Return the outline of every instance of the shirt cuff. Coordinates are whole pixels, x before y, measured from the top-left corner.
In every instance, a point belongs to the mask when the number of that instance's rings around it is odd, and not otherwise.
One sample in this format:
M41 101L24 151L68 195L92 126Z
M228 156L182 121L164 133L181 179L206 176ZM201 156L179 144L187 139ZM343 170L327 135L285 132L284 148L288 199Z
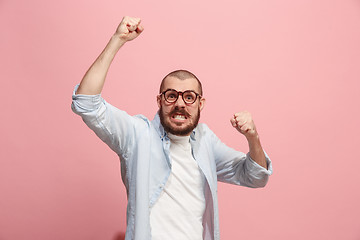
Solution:
M101 97L101 94L92 95L76 94L76 92L79 86L79 85L80 84L76 85L73 91L72 98L72 108L75 113L81 113L93 111L99 108L100 105L106 101Z
M267 169L261 166L251 158L250 153L247 154L247 159L248 157L249 161L247 161L247 169L249 169L260 174L265 174L269 176L273 173L272 164L272 163L269 157L265 151L264 152L265 156L267 165Z

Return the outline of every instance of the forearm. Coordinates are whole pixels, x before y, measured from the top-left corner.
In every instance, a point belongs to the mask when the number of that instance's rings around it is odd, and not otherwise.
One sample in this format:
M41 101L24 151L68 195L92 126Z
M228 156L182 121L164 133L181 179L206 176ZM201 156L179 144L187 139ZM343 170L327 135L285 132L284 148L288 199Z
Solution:
M259 136L256 134L255 136L247 137L247 140L249 145L249 149L250 157L258 164L266 169L268 168L264 152L260 142Z
M103 88L107 73L112 62L115 56L119 50L126 42L134 39L139 36L144 29L140 24L141 20L138 18L136 18L125 16L122 20L117 29L115 33L108 43L105 48L89 69L86 73L81 82L76 94L93 95L100 94Z
M88 70L82 80L76 94L95 95L101 93L103 88L107 73L112 62L116 54L119 50L125 43L125 41L114 35L110 40L102 52Z
M246 137L247 140L249 145L249 149L250 157L258 164L266 169L268 168L264 151L263 150L260 141L254 122L250 113L246 111L242 111L244 112L235 113L233 117L233 118L230 119L231 125L235 128Z

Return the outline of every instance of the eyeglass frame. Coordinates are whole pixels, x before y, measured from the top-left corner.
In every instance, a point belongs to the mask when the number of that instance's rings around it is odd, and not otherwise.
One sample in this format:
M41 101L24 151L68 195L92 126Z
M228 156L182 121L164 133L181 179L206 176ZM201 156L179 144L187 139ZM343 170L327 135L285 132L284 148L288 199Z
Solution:
M183 91L178 91L174 89L168 89L164 91L159 94L160 98L163 94L164 96L165 101L172 104L177 102L179 98L179 96L180 94L182 98L184 102L184 103L190 105L195 103L199 96L199 99L203 98L201 97L203 96L199 94L193 90L186 90L182 92ZM175 101L171 102L168 101L165 96L165 93L169 91L175 91L177 93L177 97ZM191 103L186 102L184 98L184 95L183 94L187 92L191 92L195 94L196 95L195 100Z

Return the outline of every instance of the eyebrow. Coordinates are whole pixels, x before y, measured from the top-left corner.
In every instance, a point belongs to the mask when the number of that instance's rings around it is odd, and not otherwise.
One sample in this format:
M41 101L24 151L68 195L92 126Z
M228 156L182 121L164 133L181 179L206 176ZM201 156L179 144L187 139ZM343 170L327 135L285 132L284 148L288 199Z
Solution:
M202 95L198 93L194 90L190 90L190 89L183 91L178 91L175 89L169 88L161 92L161 94L169 90L173 90L177 92L182 93L188 91L194 92L195 93L199 95L200 96Z

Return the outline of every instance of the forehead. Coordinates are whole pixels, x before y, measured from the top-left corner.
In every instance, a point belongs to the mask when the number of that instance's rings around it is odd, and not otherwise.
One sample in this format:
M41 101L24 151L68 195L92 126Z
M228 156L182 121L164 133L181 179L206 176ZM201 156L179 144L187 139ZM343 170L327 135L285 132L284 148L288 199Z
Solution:
M167 77L164 81L161 91L165 91L167 89L174 89L178 91L193 90L196 92L199 92L199 86L197 80L194 78L189 78L182 80L175 77Z

